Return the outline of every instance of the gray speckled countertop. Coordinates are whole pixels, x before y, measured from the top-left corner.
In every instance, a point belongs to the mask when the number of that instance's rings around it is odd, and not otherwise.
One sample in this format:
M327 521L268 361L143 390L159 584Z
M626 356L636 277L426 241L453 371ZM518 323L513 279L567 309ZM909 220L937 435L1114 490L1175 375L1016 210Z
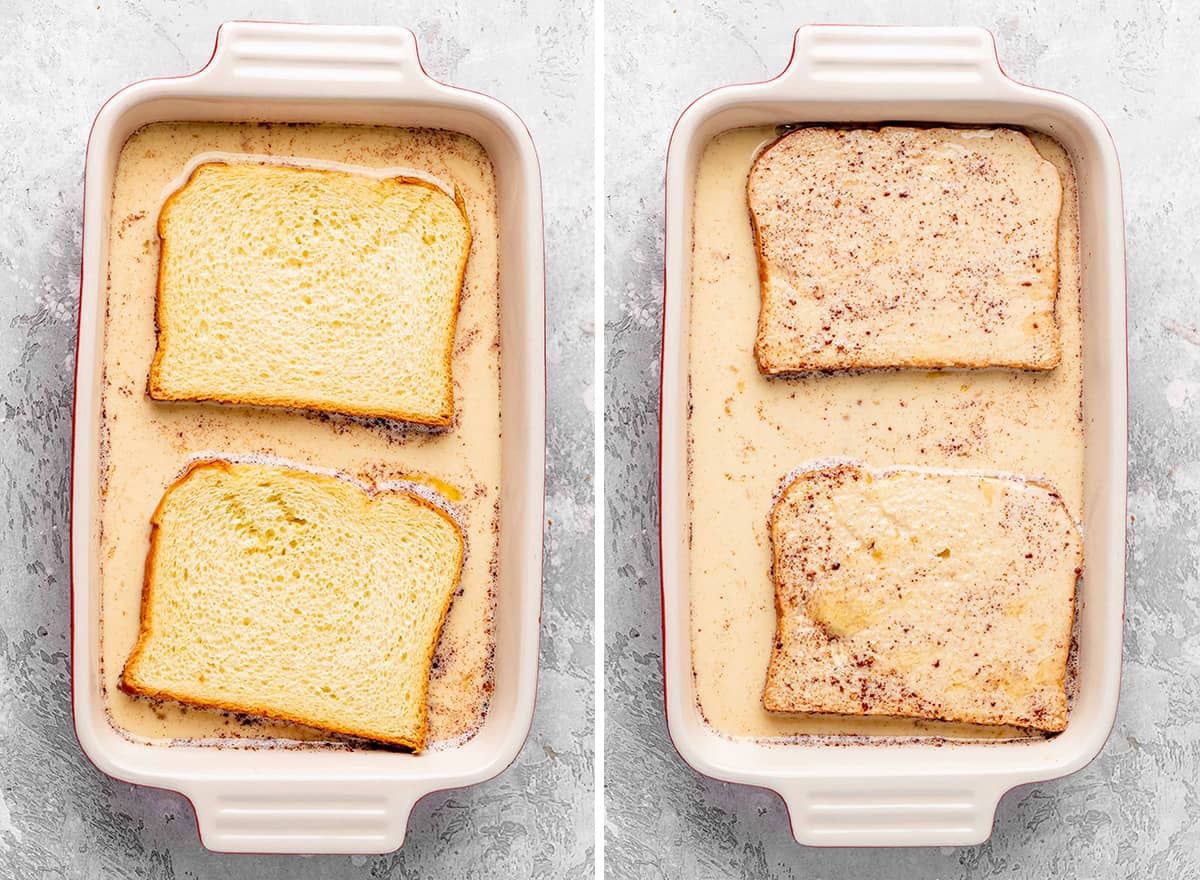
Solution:
M394 877L590 877L593 812L592 589L592 354L595 332L591 266L591 13L546 0L476 4L396 2L144 2L140 0L56 1L43 4L0 3L0 139L6 158L0 165L0 481L4 498L0 586L0 877L211 878ZM101 774L82 755L73 734L69 690L68 503L73 360L79 263L82 171L88 129L105 98L141 77L189 73L208 61L218 23L234 18L404 25L416 31L425 67L434 77L500 97L524 118L538 146L544 177L548 263L549 401L545 579L540 681L532 733L515 765L485 785L427 796L413 811L403 850L383 857L291 857L214 855L202 849L188 802L174 793L122 784Z
M606 714L607 864L611 878L860 878L1105 877L1178 878L1200 876L1200 647L1200 243L1200 97L1199 19L1192 3L1119 0L1093 3L975 0L731 4L713 1L674 4L610 0L607 9L606 456ZM1015 78L1075 95L1096 109L1111 128L1121 158L1126 206L1130 329L1130 512L1124 676L1117 724L1100 758L1072 777L1020 789L1003 798L990 842L970 849L814 850L794 843L781 800L771 792L717 782L697 775L677 756L666 735L662 707L655 470L662 268L662 181L667 140L674 121L691 100L714 86L774 76L787 62L795 26L818 21L982 25L994 30L1004 68Z

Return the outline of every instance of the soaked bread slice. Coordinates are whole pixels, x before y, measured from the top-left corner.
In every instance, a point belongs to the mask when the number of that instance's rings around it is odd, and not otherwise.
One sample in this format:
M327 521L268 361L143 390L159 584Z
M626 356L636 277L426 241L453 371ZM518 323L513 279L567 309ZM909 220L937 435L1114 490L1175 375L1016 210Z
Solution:
M1061 731L1066 723L1065 680L1073 617L1075 584L1082 565L1082 537L1059 496L1047 487L1010 478L900 470L877 471L855 464L839 464L801 473L785 488L770 518L778 627L762 703L770 712L900 716Z
M762 374L877 368L1006 367L1046 371L1060 364L1061 349L1056 312L1058 273L1057 234L1063 187L1056 168L1042 157L1027 135L1010 129L965 130L938 128L837 129L816 127L793 130L763 150L753 163L746 188L759 264L761 305L755 351Z
M185 186L168 198L157 223L162 244L156 311L158 342L149 377L149 395L159 400L202 400L311 409L446 427L454 418L451 364L459 297L472 237L463 203L427 181L402 177L379 179L360 174L265 164L211 163L198 166Z
M280 466L207 461L193 466L163 497L153 517L142 604L140 635L123 671L122 686L127 692L205 707L264 716L421 750L426 742L427 693L432 656L460 574L464 544L460 528L448 514L421 497L404 491L383 490L371 497L348 480Z

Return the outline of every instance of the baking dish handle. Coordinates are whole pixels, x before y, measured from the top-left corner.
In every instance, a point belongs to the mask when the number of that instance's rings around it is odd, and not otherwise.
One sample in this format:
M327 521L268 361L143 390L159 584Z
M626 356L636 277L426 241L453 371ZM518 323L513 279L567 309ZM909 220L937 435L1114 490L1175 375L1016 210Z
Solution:
M192 86L212 96L262 98L311 98L316 94L323 98L365 99L394 97L402 86L406 98L437 94L446 88L426 75L420 64L415 36L410 30L395 27L335 26L246 21L229 21L219 27L213 56L207 66L189 78Z
M374 854L391 852L403 845L409 816L417 797L393 782L357 780L343 784L327 780L214 781L194 784L183 789L193 804L202 843L210 850L229 853Z
M980 844L990 836L999 799L1008 787L997 780L927 776L839 778L811 778L773 785L787 804L794 836L800 843L812 846L960 846Z
M805 99L818 92L822 99L850 100L866 98L897 100L927 99L919 90L922 86L935 87L939 97L956 92L984 99L993 91L1008 91L1016 85L1000 68L992 35L983 28L925 28L921 27L809 25L796 31L793 55L787 67L772 84L782 98Z

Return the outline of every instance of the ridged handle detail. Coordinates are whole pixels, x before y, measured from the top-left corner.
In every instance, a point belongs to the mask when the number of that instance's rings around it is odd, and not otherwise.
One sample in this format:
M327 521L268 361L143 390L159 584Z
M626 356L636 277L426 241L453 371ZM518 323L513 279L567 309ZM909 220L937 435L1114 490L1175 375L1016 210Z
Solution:
M201 838L208 849L226 852L291 853L380 853L393 851L402 845L412 801L382 787L365 794L357 783L353 793L339 794L330 783L276 782L261 784L233 783L201 787L188 792L196 812Z
M194 79L221 93L259 97L291 97L301 86L307 91L336 96L370 98L395 94L402 84L406 97L437 86L421 69L415 36L408 29L387 27L335 26L236 21L224 23L218 32L214 54L210 62Z
M978 28L931 28L840 26L808 26L797 31L793 59L783 77L790 80L806 80L826 86L830 84L868 85L908 89L917 84L957 85L978 89L980 85L1007 80L997 61L994 42L989 32Z
M887 778L873 781L857 780L818 781L781 788L781 792L788 806L794 834L800 842L812 845L836 846L873 845L969 845L981 842L990 835L996 807L1002 792L983 786L966 787L946 779L944 786L928 780Z

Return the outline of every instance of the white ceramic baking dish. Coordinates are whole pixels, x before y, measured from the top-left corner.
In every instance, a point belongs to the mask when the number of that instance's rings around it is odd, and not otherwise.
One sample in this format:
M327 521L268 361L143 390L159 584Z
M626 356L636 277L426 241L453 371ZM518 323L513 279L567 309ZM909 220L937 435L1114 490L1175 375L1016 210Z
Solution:
M431 791L474 784L500 773L518 754L531 723L536 685L540 619L544 464L544 267L540 172L530 134L512 110L492 98L435 82L420 67L414 34L404 29L231 22L220 28L209 65L191 76L150 80L131 85L106 102L95 121L87 149L79 338L77 352L72 491L73 699L76 732L85 753L103 771L122 780L177 790L192 800L203 842L210 850L250 852L388 852L402 845L412 804ZM463 132L477 139L492 158L498 189L503 418L501 524L495 631L494 688L487 717L477 735L461 746L414 755L377 750L221 749L205 746L139 744L120 735L107 721L101 697L98 563L93 522L97 503L102 343L110 204L118 152L131 132L151 122L188 120L320 122L435 127Z
M798 30L790 63L775 80L716 89L697 100L680 116L669 146L666 179L664 340L662 366L660 502L665 694L670 735L682 757L698 771L714 778L775 789L784 799L796 839L810 845L961 845L981 843L990 835L998 799L1015 785L1059 777L1083 767L1100 751L1111 729L1118 701L1124 593L1127 395L1124 239L1119 171L1114 145L1098 115L1073 98L1012 82L1000 68L991 34L980 29L811 26ZM1085 452L1084 524L1086 559L1079 619L1078 694L1065 731L1051 739L991 744L770 744L724 737L705 726L697 709L689 644L687 434L689 291L693 189L698 160L706 143L719 132L742 126L788 123L877 123L886 121L1019 126L1051 134L1068 150L1078 176L1082 267Z

